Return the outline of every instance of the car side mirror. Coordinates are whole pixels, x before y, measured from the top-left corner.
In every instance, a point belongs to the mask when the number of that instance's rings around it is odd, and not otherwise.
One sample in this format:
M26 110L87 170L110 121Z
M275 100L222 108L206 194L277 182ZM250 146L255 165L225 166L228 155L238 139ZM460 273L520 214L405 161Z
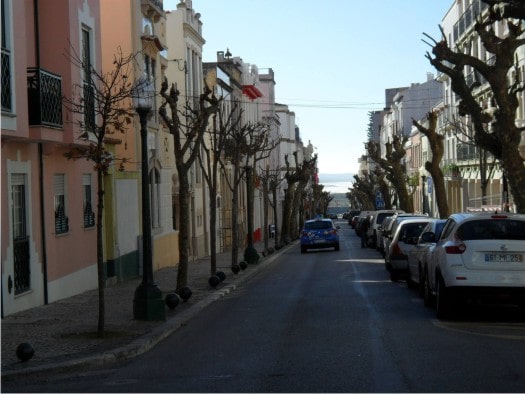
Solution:
M421 238L424 243L425 242L430 243L434 243L436 242L436 238L435 233L431 232L426 232L421 235Z

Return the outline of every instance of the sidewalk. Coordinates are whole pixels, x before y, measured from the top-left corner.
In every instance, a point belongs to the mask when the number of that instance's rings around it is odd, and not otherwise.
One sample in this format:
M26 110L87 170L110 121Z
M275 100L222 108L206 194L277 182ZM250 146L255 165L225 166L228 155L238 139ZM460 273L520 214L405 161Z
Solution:
M166 308L166 321L139 321L133 319L133 299L135 290L141 282L141 278L126 281L105 289L105 324L106 336L102 340L96 337L98 318L98 290L92 290L76 296L8 316L2 320L1 337L2 379L15 379L31 374L72 369L91 366L101 366L136 356L147 351L180 327L186 324L189 319L210 304L233 290L273 261L294 243L263 257L264 246L263 241L253 245L260 255L259 263L250 265L235 275L231 270L231 252L225 252L217 255L217 269L226 273L226 279L215 288L207 284L210 276L210 258L206 257L189 263L188 274L188 285L192 291L192 297L186 302L182 302L174 309ZM154 281L165 294L176 290L177 267L161 269L154 273ZM29 361L23 362L19 361L16 355L16 347L22 342L30 342L36 352ZM243 260L241 252L239 261Z

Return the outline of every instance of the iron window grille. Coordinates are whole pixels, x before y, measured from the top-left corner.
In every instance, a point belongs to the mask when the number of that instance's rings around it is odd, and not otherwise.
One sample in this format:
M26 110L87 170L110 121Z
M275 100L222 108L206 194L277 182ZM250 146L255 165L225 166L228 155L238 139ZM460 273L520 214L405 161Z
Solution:
M13 248L14 270L14 281L15 295L21 294L29 290L31 285L30 278L30 258L29 237L27 234L27 227L26 222L27 218L26 201L26 195L25 174L13 174L11 190L12 194L12 210L13 232Z
M1 53L1 110L7 112L12 112L13 108L12 105L12 95L11 76L10 57L10 53L8 49L2 48Z
M69 220L66 214L65 205L65 178L63 174L59 174L54 177L54 189L55 194L54 198L55 214L55 234L63 234L69 232Z

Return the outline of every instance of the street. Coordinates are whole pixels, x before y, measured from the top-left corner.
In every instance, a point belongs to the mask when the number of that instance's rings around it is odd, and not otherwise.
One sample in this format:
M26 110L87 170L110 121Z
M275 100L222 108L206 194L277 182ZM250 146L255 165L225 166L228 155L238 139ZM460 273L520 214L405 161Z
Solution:
M384 267L384 261L376 250L360 248L360 240L345 221L340 221L341 250L311 250L302 255L298 244L287 250L281 257L235 291L209 306L187 324L146 354L107 369L88 371L71 375L48 376L45 380L34 380L5 382L2 387L4 392L447 392L523 392L525 388L525 318L517 308L481 308L453 321L441 321L436 319L434 310L425 307L416 290L409 289L404 281L392 283Z

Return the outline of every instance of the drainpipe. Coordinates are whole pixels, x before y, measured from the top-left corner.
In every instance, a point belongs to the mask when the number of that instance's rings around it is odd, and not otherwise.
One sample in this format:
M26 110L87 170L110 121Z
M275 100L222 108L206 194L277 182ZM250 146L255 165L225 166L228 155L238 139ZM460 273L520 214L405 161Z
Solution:
M48 303L47 259L47 252L46 245L47 239L46 235L45 216L44 191L44 184L43 177L44 173L43 168L43 145L40 141L38 145L39 165L39 180L40 202L40 214L41 234L42 250L43 280L44 302L46 306ZM33 0L34 14L35 53L36 68L39 70L40 66L40 48L39 41L40 43L39 28L39 0Z

